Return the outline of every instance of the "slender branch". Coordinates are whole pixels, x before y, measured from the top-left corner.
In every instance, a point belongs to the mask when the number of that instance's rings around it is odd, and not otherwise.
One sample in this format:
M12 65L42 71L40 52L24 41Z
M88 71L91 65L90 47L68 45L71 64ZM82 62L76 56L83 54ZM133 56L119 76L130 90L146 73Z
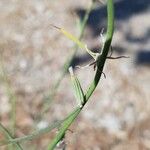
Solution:
M107 0L107 20L108 18L107 26L107 30L106 39L104 45L102 49L102 56L101 54L97 62L97 70L93 81L87 91L85 96L86 98L84 99L88 100L92 94L96 87L100 79L101 75L102 74L104 65L107 58L107 57L111 43L113 35L114 27L114 11L113 0Z
M14 144L18 142L23 142L28 140L32 140L37 138L43 135L44 134L45 134L51 131L56 128L59 129L61 126L66 120L74 115L78 109L77 107L73 112L68 115L65 119L55 122L51 124L47 127L43 129L38 130L31 133L31 134L16 138L14 138L7 140L0 141L0 146L2 146L14 143ZM4 130L4 128L7 129L0 124L0 129Z
M77 44L74 45L74 50L73 52L66 61L63 67L62 73L61 74L59 78L56 82L51 93L45 98L46 100L46 101L43 107L42 114L48 111L50 102L53 100L57 92L57 88L58 89L60 84L67 72L69 67L77 52L78 48ZM95 0L92 0L91 4L90 5L86 11L83 19L81 23L81 27L80 32L78 38L80 41L83 37L83 36L87 22L90 14L93 9L95 2Z
M80 112L82 110L80 109L82 108L78 107L70 114L72 115L68 115L71 117L68 117L68 119L64 121L60 129L58 134L56 136L52 142L52 144L51 142L48 146L48 150L53 150L56 146L59 141L64 137L65 133L66 132L68 128L76 118Z
M100 79L101 75L102 74L104 65L107 58L108 50L109 52L109 47L110 47L113 35L114 23L114 15L113 0L107 0L107 17L108 21L107 26L107 32L106 39L104 45L102 49L102 55L98 58L97 65L97 70L93 81L87 91L84 97L85 101L85 102L82 107L78 107L73 110L75 111L73 111L65 118L63 122L60 122L56 125L54 125L55 127L60 125L59 131L55 138L53 140L48 146L48 150L53 150L57 144L64 136L69 127L77 117L83 108L84 106L87 102L97 86ZM10 143L14 143L23 141L27 139L31 139L35 137L35 135L40 135L44 133L45 133L46 130L42 130L41 132L36 132L34 133L30 136L26 136L21 138L15 139L11 139L8 141L6 142ZM51 126L50 129L47 130L51 130ZM52 127L53 129L53 126Z
M0 130L2 130L8 138L9 140L13 139L13 137L9 131L0 123ZM16 142L17 143L14 143L16 146L18 150L23 150L23 149L20 144Z
M93 81L87 91L85 95L85 102L82 108L78 107L77 107L73 113L73 115L69 117L68 118L62 125L62 126L59 131L55 138L52 141L48 146L48 150L53 150L59 141L64 137L65 133L69 127L77 117L80 112L93 93L98 84L99 81L102 73L103 71L104 66L108 53L111 43L113 35L114 27L114 11L113 0L107 0L107 20L108 18L107 26L107 30L106 39L104 45L102 49L102 54L99 58L97 64L97 70Z
M45 134L51 131L55 128L59 128L61 126L62 122L66 121L64 120L66 119L55 122L52 124L51 124L47 127L43 129L38 130L31 133L31 134L16 138L12 138L8 140L6 140L0 141L0 146L2 146L7 145L12 143L23 142L28 140L32 140L41 136L44 134ZM1 128L1 123L0 126Z
M6 90L6 93L9 99L11 105L10 120L11 135L13 136L15 135L16 125L16 101L17 99L15 93L12 88L11 86L11 82L10 84L9 79L4 67L3 63L3 59L1 54L0 57L0 67L1 77L4 82ZM10 144L9 149L12 150L14 149L13 145L11 145Z

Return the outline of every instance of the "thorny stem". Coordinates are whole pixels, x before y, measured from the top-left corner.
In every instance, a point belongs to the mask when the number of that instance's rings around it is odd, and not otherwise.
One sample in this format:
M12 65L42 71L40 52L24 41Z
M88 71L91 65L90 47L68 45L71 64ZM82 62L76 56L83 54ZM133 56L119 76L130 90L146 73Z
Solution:
M84 106L89 99L90 97L93 93L97 86L100 79L101 75L103 71L104 65L107 58L108 53L111 43L113 35L114 27L114 11L113 0L107 0L107 20L108 18L107 26L107 30L106 39L104 45L102 49L102 55L100 55L100 56L97 63L97 70L93 81L87 91L85 95L85 102L82 108L77 107L71 114L73 114L66 120L64 122L58 133L51 143L48 146L48 150L53 150L56 146L59 141L64 137L65 133L69 127L77 117L78 115L81 111Z

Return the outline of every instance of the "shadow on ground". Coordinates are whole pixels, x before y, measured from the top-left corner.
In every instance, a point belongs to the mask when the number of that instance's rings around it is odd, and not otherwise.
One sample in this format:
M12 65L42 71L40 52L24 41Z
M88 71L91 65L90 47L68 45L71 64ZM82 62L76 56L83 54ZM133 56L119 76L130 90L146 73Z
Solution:
M138 0L134 1L130 0L121 0L117 2L115 2L115 16L116 22L119 21L125 21L131 17L132 17L148 10L150 6L150 1L148 0ZM100 33L100 27L102 28L103 26L106 22L106 6L102 6L97 8L91 12L88 22L88 26L93 30L94 36L98 36ZM76 11L80 18L82 19L85 13L85 10L83 9L76 9Z
M150 66L150 51L141 51L137 53L136 60L136 65L141 65Z
M125 22L132 17L148 11L150 7L150 0L138 0L134 1L130 0L120 0L115 2L115 14L116 24L120 22ZM106 26L106 5L97 8L91 12L88 22L88 25L92 31L92 36L95 37L99 36L100 32L100 29ZM146 51L143 49L139 49L137 53L136 54L136 60L135 64L139 64L144 65L150 64L150 53ZM150 36L150 29L148 29L146 33L143 37L138 38L131 35L130 32L124 35L127 42L131 43L135 43L142 44L148 41ZM84 62L88 62L90 59L91 58L86 55L85 56L77 57L73 60L72 64L73 66L78 65ZM80 18L82 19L85 13L85 10L83 9L78 8L76 11ZM118 46L113 49L119 54L123 54L125 51L123 47ZM96 48L91 48L94 49Z

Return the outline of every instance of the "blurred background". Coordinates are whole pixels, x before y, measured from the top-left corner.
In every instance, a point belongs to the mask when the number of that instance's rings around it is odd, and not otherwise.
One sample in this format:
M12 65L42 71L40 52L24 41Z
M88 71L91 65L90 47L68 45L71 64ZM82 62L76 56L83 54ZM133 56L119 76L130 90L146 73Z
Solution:
M1 0L0 3L0 122L18 137L30 134L36 130L43 129L53 122L63 119L77 105L74 97L69 74L67 73L62 80L55 96L51 99L50 97L57 82L61 77L63 66L74 50L74 43L65 37L49 24L53 24L63 28L77 36L79 35L78 20L82 20L85 13L91 2L90 0L54 0ZM115 0L115 31L112 44L113 50L113 56L117 56L124 55L131 58L112 60L107 60L104 70L106 75L106 79L102 76L100 83L94 93L78 118L70 128L72 132L68 131L66 134L65 141L68 150L150 150L150 68L150 0ZM106 32L106 5L97 1L89 17L82 41L86 43L91 50L97 50L101 48L100 32L103 27ZM46 149L48 144L56 133L56 129L50 133L45 134L33 140L21 143L24 149L33 150L37 150ZM79 78L85 91L93 78L95 73L92 66L84 69L75 69L74 71ZM92 60L84 50L79 49L73 60L71 65L87 65ZM47 101L47 111L41 115L44 105ZM0 131L0 140L4 139L4 134ZM2 150L8 149L8 146L2 146Z

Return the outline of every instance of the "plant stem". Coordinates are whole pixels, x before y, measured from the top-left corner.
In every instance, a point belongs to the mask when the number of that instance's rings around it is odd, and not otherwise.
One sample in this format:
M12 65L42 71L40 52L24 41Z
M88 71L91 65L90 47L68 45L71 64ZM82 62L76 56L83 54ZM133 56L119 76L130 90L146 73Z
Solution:
M43 129L42 129L35 131L28 135L23 136L18 138L14 138L7 140L0 141L0 146L2 146L14 143L23 142L25 141L34 139L39 137L43 135L44 134L48 133L49 132L53 129L55 128L59 128L61 125L65 120L61 120L61 121L56 122ZM0 126L1 128L1 123Z
M71 117L67 117L69 118L63 122L58 134L57 135L54 139L51 144L48 145L48 150L53 150L59 141L64 137L65 133L66 132L68 128L76 118L80 112L81 110L81 108L77 107L69 116Z
M85 103L84 105L86 104L90 97L92 95L98 84L103 70L106 59L111 43L113 35L114 27L114 11L113 0L107 0L107 30L106 39L102 50L102 54L101 57L99 57L97 65L97 70L93 81L87 91L85 95ZM55 138L52 141L48 146L48 150L53 150L59 141L64 137L65 133L69 127L77 117L80 112L84 106L81 108L78 108L78 107L70 114L74 114L72 115L66 120L65 121L59 131Z
M13 139L13 137L9 131L0 123L0 130L2 130L8 138L9 140ZM23 149L20 144L16 142L15 144L17 149L18 150L23 150Z
M92 94L96 87L100 79L103 69L106 59L106 58L108 54L112 39L114 30L114 11L113 0L106 0L108 1L107 4L107 20L108 18L107 27L107 31L106 38L102 51L102 56L101 54L100 59L98 59L97 67L97 71L95 75L94 79L87 91L85 96L86 98L84 99L88 100Z
M2 59L2 57L0 54L0 61L1 59L0 65L0 69L2 76L1 74L2 79L4 82L6 88L6 92L8 97L11 104L10 120L11 135L13 136L15 135L16 121L16 97L14 92L11 87L11 85L9 81L8 77L5 71ZM9 149L11 150L15 149L13 147L13 145L10 145Z
M72 54L69 57L65 63L63 67L62 73L61 74L59 78L56 82L51 93L45 98L46 100L46 101L43 107L42 114L48 111L50 102L52 102L52 101L54 98L56 94L61 82L66 74L70 65L74 58L77 52L78 48L77 44L74 45L74 50ZM93 9L95 2L95 0L92 0L90 5L86 11L84 17L82 21L81 26L80 32L78 38L80 41L83 37L83 36L87 22L90 14Z

